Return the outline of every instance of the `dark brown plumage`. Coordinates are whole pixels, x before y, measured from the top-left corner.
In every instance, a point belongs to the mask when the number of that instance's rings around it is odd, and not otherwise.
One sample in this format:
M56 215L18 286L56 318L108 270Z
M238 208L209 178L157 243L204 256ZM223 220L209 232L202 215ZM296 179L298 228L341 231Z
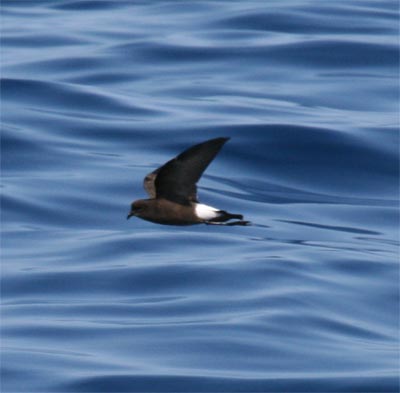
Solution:
M249 221L242 221L243 216L239 214L233 214L199 203L197 196L197 189L196 184L205 170L229 138L215 138L191 147L146 176L144 180L144 187L151 198L133 202L128 217L136 216L145 220L166 225L190 225L202 223L216 225L248 225ZM238 221L226 223L229 219L238 219Z

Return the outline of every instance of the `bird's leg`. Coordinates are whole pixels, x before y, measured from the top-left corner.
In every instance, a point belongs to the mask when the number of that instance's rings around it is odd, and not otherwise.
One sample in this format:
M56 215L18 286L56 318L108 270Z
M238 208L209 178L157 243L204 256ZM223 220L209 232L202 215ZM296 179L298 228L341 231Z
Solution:
M239 221L235 221L226 223L227 226L237 226L235 225L242 226L246 226L251 225L251 222L249 221L245 221L241 220Z
M224 222L219 222L205 221L205 224L208 225L214 225L231 226L237 226L235 225L243 226L247 226L251 224L251 222L249 221L242 221Z

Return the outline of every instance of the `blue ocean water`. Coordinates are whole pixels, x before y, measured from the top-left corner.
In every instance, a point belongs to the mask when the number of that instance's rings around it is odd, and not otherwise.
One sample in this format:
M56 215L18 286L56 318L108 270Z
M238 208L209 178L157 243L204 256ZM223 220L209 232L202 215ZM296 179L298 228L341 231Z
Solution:
M2 0L2 282L2 392L397 392L399 363L398 110L398 4L395 0L283 1L174 1ZM168 227L126 217L131 201L145 196L141 180L148 173L194 143L218 136L232 137L198 183L201 202L241 214L254 223L251 227Z

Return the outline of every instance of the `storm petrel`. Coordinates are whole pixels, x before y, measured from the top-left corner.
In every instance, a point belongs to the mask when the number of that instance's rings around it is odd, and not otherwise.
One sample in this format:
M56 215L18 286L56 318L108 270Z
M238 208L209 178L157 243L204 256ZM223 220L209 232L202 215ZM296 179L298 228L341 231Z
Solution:
M168 225L193 225L202 223L212 225L248 225L249 221L243 221L242 214L232 214L198 202L196 184L205 170L229 138L220 137L192 146L159 168L147 175L144 180L144 187L151 198L134 201L131 205L131 210L128 215L127 219L133 216L156 223ZM238 220L226 222L232 219Z

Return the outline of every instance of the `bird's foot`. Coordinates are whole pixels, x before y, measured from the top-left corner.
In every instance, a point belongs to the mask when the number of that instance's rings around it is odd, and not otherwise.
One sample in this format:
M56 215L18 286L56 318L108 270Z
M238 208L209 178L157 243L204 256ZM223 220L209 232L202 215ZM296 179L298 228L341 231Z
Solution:
M225 222L218 222L206 221L205 224L208 225L214 225L231 226L247 226L251 225L251 223L250 221L246 221L240 220L241 221Z

